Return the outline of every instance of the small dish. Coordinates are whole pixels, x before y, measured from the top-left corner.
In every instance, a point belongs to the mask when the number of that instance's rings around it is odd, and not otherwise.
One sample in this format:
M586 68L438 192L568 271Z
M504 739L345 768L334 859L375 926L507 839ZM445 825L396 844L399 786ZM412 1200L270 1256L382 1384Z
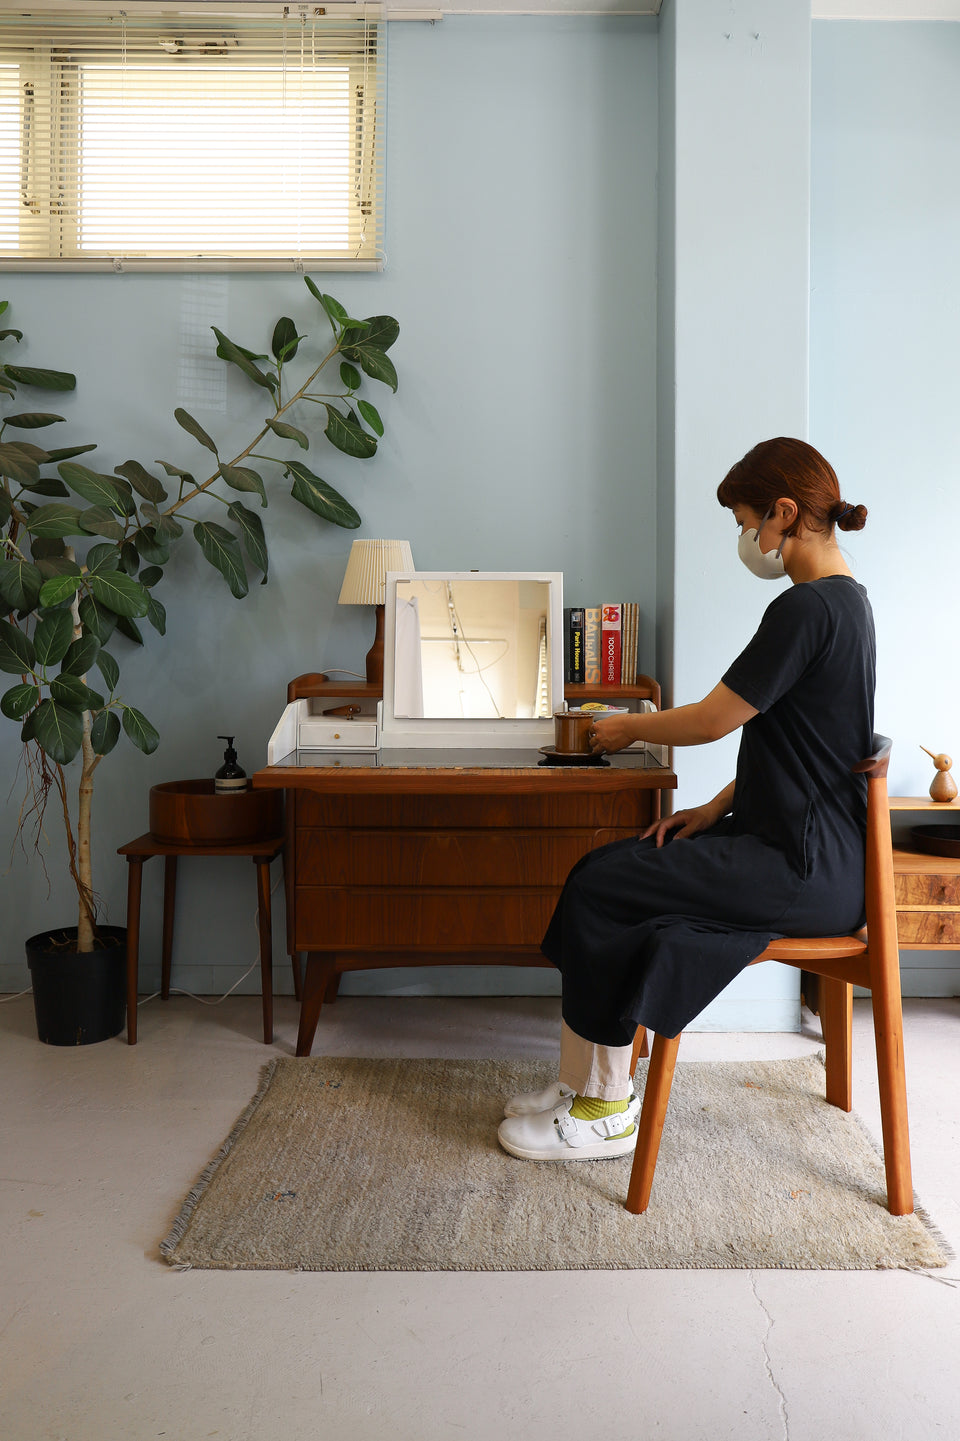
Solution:
M911 843L916 849L924 853L949 857L960 857L960 826L953 824L939 824L914 827L910 830Z
M545 760L537 764L582 766L597 765L608 765L609 763L603 754L558 751L556 747L551 745L540 748L540 753L544 756Z

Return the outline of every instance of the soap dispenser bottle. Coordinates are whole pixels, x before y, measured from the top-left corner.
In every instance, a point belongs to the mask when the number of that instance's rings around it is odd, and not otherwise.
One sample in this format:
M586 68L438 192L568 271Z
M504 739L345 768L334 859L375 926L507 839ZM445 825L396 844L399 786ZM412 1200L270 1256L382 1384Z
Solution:
M234 737L222 735L216 738L226 740L227 744L224 754L224 764L215 772L215 794L234 794L248 789L249 782L245 772L237 763L237 753L233 745Z

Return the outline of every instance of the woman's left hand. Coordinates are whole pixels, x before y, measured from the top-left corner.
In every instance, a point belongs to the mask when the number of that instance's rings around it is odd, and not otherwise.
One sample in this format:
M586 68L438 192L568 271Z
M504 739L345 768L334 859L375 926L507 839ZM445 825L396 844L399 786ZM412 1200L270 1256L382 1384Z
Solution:
M601 754L607 751L618 751L628 746L638 739L637 724L642 717L633 713L618 712L605 714L597 713L589 734L593 754Z

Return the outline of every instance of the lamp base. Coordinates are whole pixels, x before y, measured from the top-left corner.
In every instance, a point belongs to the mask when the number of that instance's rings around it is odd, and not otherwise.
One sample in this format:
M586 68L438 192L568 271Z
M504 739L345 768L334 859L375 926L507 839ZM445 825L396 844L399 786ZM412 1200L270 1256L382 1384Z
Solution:
M374 641L366 657L365 669L367 682L373 684L379 684L382 688L384 669L384 647L385 607L382 603L375 607L376 619L376 631Z

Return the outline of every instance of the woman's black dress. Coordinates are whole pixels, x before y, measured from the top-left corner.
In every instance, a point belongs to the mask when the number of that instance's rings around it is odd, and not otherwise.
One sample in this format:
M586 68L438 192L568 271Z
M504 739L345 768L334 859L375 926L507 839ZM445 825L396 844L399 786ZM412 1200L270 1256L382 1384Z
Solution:
M597 1044L629 1045L639 1024L667 1037L676 1036L774 937L849 933L863 924L866 780L850 768L872 751L875 656L873 617L865 589L848 576L833 576L792 586L770 604L753 639L723 676L724 684L760 712L743 727L731 814L702 834L656 847L655 840L626 839L590 852L571 871L542 943L543 954L563 973L563 1020L579 1035Z

